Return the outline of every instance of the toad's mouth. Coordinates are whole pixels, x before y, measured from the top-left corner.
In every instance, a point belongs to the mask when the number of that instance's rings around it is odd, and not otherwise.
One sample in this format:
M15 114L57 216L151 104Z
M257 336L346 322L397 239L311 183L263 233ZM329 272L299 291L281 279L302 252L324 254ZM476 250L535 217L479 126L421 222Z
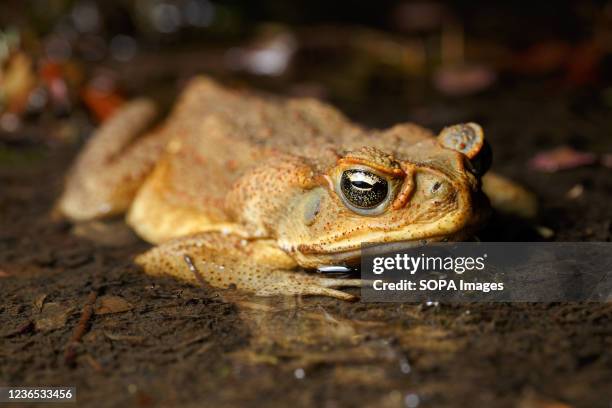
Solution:
M457 241L464 241L473 237L473 231L465 229L451 236L447 235L438 237L430 237L426 239L408 240L377 242L366 241L356 245L356 247L340 251L325 251L311 252L310 254L316 257L323 257L328 260L330 265L353 264L361 260L363 245L370 245L375 246L379 245L384 246L384 252L397 251L424 246L429 244L438 242Z
M455 210L433 223L416 224L390 231L378 230L339 239L320 237L312 242L291 245L287 242L279 242L282 249L292 254L301 266L315 268L324 265L356 264L361 257L361 251L364 244L379 245L384 245L385 251L397 250L426 245L433 242L450 241L461 241L472 238L487 217L487 213L483 211L475 211Z
M360 248L337 252L320 253L316 255L325 255L326 260L325 265L355 265L360 261L362 254L362 246L358 247ZM438 242L442 240L433 240L401 241L384 243L385 252L404 249L413 248L426 245L432 242ZM383 245L382 243L378 245Z

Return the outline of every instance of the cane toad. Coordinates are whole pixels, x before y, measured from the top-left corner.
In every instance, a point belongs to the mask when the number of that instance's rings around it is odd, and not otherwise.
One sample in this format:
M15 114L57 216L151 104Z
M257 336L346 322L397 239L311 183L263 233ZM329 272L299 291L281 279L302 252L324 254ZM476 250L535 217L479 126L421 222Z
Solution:
M191 81L166 121L152 130L147 129L157 110L149 100L132 101L103 125L87 143L70 172L57 208L68 218L76 222L124 214L136 233L156 246L135 259L151 275L168 274L194 283L202 278L215 287L235 287L261 295L284 294L316 294L351 300L352 296L334 288L360 285L359 279L341 279L300 271L332 265L345 265L358 260L360 244L405 241L418 243L469 238L486 217L490 206L481 181L491 159L480 125L469 123L447 127L438 135L413 124L400 124L385 130L366 129L351 122L333 107L313 99L282 99L226 88L207 78L199 77ZM505 204L529 193L503 178L492 176L491 201Z

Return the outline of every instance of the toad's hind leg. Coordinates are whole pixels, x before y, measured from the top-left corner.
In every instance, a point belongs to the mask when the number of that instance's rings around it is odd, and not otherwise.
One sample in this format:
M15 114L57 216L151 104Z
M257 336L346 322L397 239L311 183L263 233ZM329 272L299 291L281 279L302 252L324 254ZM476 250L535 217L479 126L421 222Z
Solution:
M136 262L143 267L146 273L156 276L167 275L197 284L200 277L212 286L222 288L233 287L262 296L281 295L323 295L345 300L355 300L353 295L334 289L336 287L361 286L362 281L358 279L346 279L328 278L317 275L291 270L297 267L292 258L269 242L262 240L248 241L236 236L213 232L209 232L176 239L164 243L137 257Z
M57 204L57 210L70 219L77 221L86 220L124 213L128 209L139 186L151 170L165 146L165 136L160 132L154 132L140 138L156 117L156 107L150 100L138 99L128 103L101 126L92 136L78 157L67 178L64 191Z

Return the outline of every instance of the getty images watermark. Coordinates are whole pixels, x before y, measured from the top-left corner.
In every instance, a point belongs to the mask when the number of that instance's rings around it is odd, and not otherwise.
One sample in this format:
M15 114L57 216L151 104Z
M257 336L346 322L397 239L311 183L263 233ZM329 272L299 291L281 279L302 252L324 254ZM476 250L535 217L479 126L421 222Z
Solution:
M458 243L439 243L417 246L412 243L398 243L378 245L363 244L362 248L361 277L367 282L362 289L362 302L411 302L434 301L459 302L513 302L612 301L612 243L527 242L462 242Z

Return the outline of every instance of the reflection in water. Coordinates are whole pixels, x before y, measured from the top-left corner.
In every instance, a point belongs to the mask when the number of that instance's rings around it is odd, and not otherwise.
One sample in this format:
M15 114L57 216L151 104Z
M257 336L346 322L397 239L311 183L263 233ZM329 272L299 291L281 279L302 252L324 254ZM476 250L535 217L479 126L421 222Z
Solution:
M290 368L307 370L308 367L321 364L342 363L365 364L370 362L393 361L398 359L397 353L388 340L379 338L373 334L371 329L386 325L375 321L350 320L336 316L326 310L324 306L313 299L304 299L289 297L259 298L245 297L239 300L232 295L231 301L238 307L242 318L251 331L251 341L249 347L234 354L242 363L253 364L265 362L275 364L281 361L289 361Z
M418 355L419 364L432 369L438 362L452 360L456 354L466 344L452 337L452 332L434 324L424 324L424 318L433 311L419 304L393 306L399 318L380 322L376 317L383 317L385 313L369 313L362 319L357 316L345 317L346 310L352 310L356 305L345 307L334 300L308 297L272 297L268 298L254 297L233 291L224 291L222 295L225 301L232 303L238 308L240 317L250 330L250 342L246 347L231 353L230 357L239 372L244 368L267 365L280 367L298 381L307 380L314 371L325 370L334 386L357 386L373 390L384 388L393 390L376 401L378 406L418 406L421 400L419 394L415 393L407 379L419 372L408 359L407 353ZM382 309L390 305L380 305ZM407 326L407 321L415 322Z

